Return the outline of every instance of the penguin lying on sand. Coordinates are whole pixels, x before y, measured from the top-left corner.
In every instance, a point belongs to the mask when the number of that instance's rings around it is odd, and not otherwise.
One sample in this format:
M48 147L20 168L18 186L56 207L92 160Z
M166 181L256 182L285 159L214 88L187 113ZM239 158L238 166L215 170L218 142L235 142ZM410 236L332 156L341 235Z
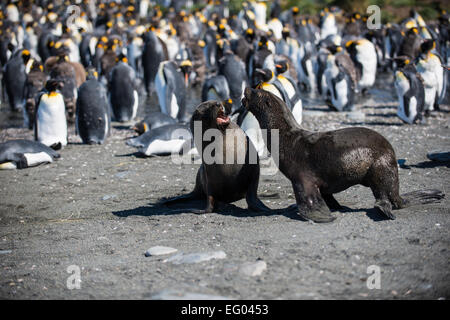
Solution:
M168 115L161 112L151 112L141 121L135 124L134 128L132 129L140 135L150 130L155 129L162 126L172 124L176 124L177 122L176 120Z
M21 169L36 166L45 163L50 163L54 160L60 158L60 156L57 152L41 143L36 141L24 140L11 140L0 144L0 170L5 169Z
M126 141L126 144L137 148L140 153L146 156L161 155L173 154L174 153L178 154L183 149L183 145L185 145L186 141L192 141L192 135L187 125L181 124L170 124L150 130L139 136Z

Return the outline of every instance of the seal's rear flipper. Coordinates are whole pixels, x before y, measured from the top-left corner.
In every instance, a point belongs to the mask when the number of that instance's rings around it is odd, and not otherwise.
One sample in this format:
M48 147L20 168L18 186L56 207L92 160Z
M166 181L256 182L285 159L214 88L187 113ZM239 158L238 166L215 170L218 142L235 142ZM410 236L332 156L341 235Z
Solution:
M396 219L395 215L392 214L392 207L391 203L387 200L383 200L379 199L375 202L375 209L376 209L385 217L389 219L394 220Z
M446 196L445 195L442 191L435 189L426 189L424 190L420 190L411 192L404 194L401 196L406 202L407 206L422 204L434 203L438 203L442 199Z
M203 198L196 192L194 191L187 194L182 195L170 198L165 199L161 199L157 204L164 205L180 203L193 200L198 200Z

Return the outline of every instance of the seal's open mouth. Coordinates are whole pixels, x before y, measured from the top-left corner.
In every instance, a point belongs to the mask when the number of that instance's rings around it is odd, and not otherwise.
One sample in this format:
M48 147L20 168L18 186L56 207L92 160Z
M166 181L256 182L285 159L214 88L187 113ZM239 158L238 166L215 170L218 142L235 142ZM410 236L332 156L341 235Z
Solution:
M230 119L228 115L227 117L222 110L219 110L216 120L217 125L222 125L220 126L226 125L230 123Z

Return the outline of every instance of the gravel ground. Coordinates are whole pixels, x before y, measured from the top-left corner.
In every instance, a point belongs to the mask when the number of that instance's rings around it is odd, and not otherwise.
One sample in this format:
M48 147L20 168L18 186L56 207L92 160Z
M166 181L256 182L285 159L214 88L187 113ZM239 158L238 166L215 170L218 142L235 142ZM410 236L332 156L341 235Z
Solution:
M336 199L348 208L345 212L336 212L337 220L329 224L315 224L304 222L282 209L294 203L290 182L280 173L261 177L259 191L264 202L274 210L273 214L260 215L247 210L245 200L223 206L218 212L206 215L175 213L173 209L154 205L160 198L188 192L193 188L198 164L176 165L167 157L142 158L136 155L134 149L126 145L124 140L134 135L127 125L114 124L113 134L105 144L100 146L83 146L71 127L70 143L61 153L62 159L51 164L29 169L0 172L0 298L9 299L167 299L173 298L296 299L435 299L450 297L450 213L448 196L440 203L417 206L395 211L396 221L381 220L373 208L374 199L369 189L361 186L353 187L337 195ZM396 105L391 78L383 75L367 97L357 104L358 112L348 114L328 111L326 106L313 99L305 100L304 128L315 130L328 130L358 125L377 130L391 142L399 159L406 159L405 165L399 169L401 193L428 188L450 191L449 164L428 161L425 154L433 150L449 150L449 105L442 105L442 111L434 114L425 125L403 125L395 115ZM21 137L32 138L32 132L17 126L17 115L10 116L3 105L0 118L0 142ZM368 269L373 264L380 268L380 289L367 289ZM176 253L146 257L145 252L156 245L178 249ZM69 289L72 278L67 268L80 268L81 289ZM156 109L153 98L144 112Z

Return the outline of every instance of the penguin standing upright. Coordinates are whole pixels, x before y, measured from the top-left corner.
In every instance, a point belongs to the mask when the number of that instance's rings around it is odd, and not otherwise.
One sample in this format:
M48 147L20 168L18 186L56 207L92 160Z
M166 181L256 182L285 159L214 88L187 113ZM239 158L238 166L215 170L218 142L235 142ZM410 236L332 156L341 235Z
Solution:
M154 88L154 83L156 75L157 75L159 66L161 62L167 60L168 57L167 50L168 49L164 50L163 44L153 31L149 30L148 32L144 34L144 46L142 54L142 64L143 68L145 89L146 89L148 95L150 95Z
M397 68L395 72L395 78L394 82L399 101L399 105L397 111L397 116L406 123L412 124L422 120L422 116L425 99L425 95L424 86L421 78L418 74L414 64L410 61L408 56L400 56L395 58Z
M439 103L441 103L445 97L447 83L446 85L447 76L443 67L443 62L441 57L436 53L431 52L435 49L435 40L425 40L420 47L420 54L416 61L417 70L424 80L425 90L425 108L426 114L435 109L439 111Z
M5 66L5 70L3 76L3 80L10 106L12 111L17 111L21 110L24 105L24 98L23 93L26 80L26 64L31 60L30 52L27 50L17 50L11 57Z
M230 98L230 90L226 78L222 75L217 75L207 78L205 81L202 88L202 102L210 100L215 100L219 101L224 100Z
M346 44L346 48L350 55L357 69L359 74L361 75L357 85L358 85L357 90L365 93L368 88L372 87L375 82L376 77L377 65L377 56L375 47L372 42L366 39L358 39L360 40L348 41Z
M282 86L287 94L287 98L289 99L289 104L291 108L291 111L294 117L298 124L301 124L302 120L302 114L303 110L302 105L302 101L299 94L299 90L297 86L296 82L287 75L289 69L289 65L286 60L281 60L275 65L277 74L276 79Z
M415 59L419 53L420 51L420 45L422 41L417 27L411 27L406 33L402 31L403 40L401 44L398 52L398 56L402 56L406 55L407 56L411 59Z
M315 60L316 52L315 46L310 41L300 44L297 60L298 69L299 73L299 82L307 92L314 94L317 82L316 77L316 64Z
M266 36L263 36L258 43L258 47L256 51L250 58L249 75L251 82L252 86L255 86L257 83L255 79L255 69L268 69L274 72L275 68L274 55L269 48L269 42Z
M327 66L324 74L326 78L328 91L329 91L329 105L333 108L339 111L346 111L352 109L354 101L354 91L355 85L351 75L348 70L349 68L344 61L340 60L338 55L330 54L327 58Z
M134 119L137 113L139 102L138 93L136 89L136 78L135 71L127 63L127 58L121 54L117 59L117 64L112 68L109 86L110 101L112 108L113 116L116 121L123 122L130 121Z
M219 75L223 75L227 80L230 91L230 97L233 102L233 106L232 110L233 112L240 108L240 102L243 96L244 90L248 82L245 66L241 59L230 51L225 51L223 57L219 61Z
M65 52L61 52L58 56L55 64L51 66L49 73L51 79L55 79L62 82L61 92L64 97L64 101L65 105L68 115L68 120L73 122L75 118L75 113L77 94L77 87L76 74L75 70L73 66L69 61L69 57ZM52 57L46 60L46 66L47 68L49 60L53 58Z
M328 49L324 47L320 47L317 57L317 84L318 92L320 96L325 99L327 98L328 88L326 79L325 74L325 69L326 71L328 57L331 53Z
M36 100L38 92L44 87L47 77L43 70L43 65L36 61L34 61L31 67L30 71L27 75L27 77L24 89L25 108L24 113L25 125L30 129L32 129L35 122L35 116Z
M187 92L186 88L187 74L183 75L183 69L179 69L178 65L172 61L165 61L160 64L158 72L155 79L155 86L160 106L161 112L167 114L173 118L182 121L187 120L183 118L186 116L185 111ZM185 60L184 65L188 65L189 63Z
M110 132L110 128L111 118L110 109L107 97L107 91L103 84L97 80L98 75L94 68L90 68L88 71L87 81L82 84L78 90L77 106L76 111L76 128L84 144L102 144Z
M39 97L36 104L37 105L35 121L35 140L40 142L56 150L60 149L67 145L67 124L65 110L64 97L59 91L63 83L56 80L52 79L46 82L45 90Z
M264 156L265 144L262 132L259 123L256 118L252 113L245 109L246 110L241 111L237 119L237 123L251 140L257 151L260 156ZM285 102L288 109L292 109L290 100L288 94L278 79L274 76L274 72L268 69L258 69L255 70L255 79L258 83L256 87L272 93ZM300 113L300 117L297 121L301 121L301 111Z
M335 17L333 13L329 12L328 8L325 8L320 14L320 20L319 24L320 30L320 38L323 39L327 38L330 35L336 35L338 32L338 30Z

